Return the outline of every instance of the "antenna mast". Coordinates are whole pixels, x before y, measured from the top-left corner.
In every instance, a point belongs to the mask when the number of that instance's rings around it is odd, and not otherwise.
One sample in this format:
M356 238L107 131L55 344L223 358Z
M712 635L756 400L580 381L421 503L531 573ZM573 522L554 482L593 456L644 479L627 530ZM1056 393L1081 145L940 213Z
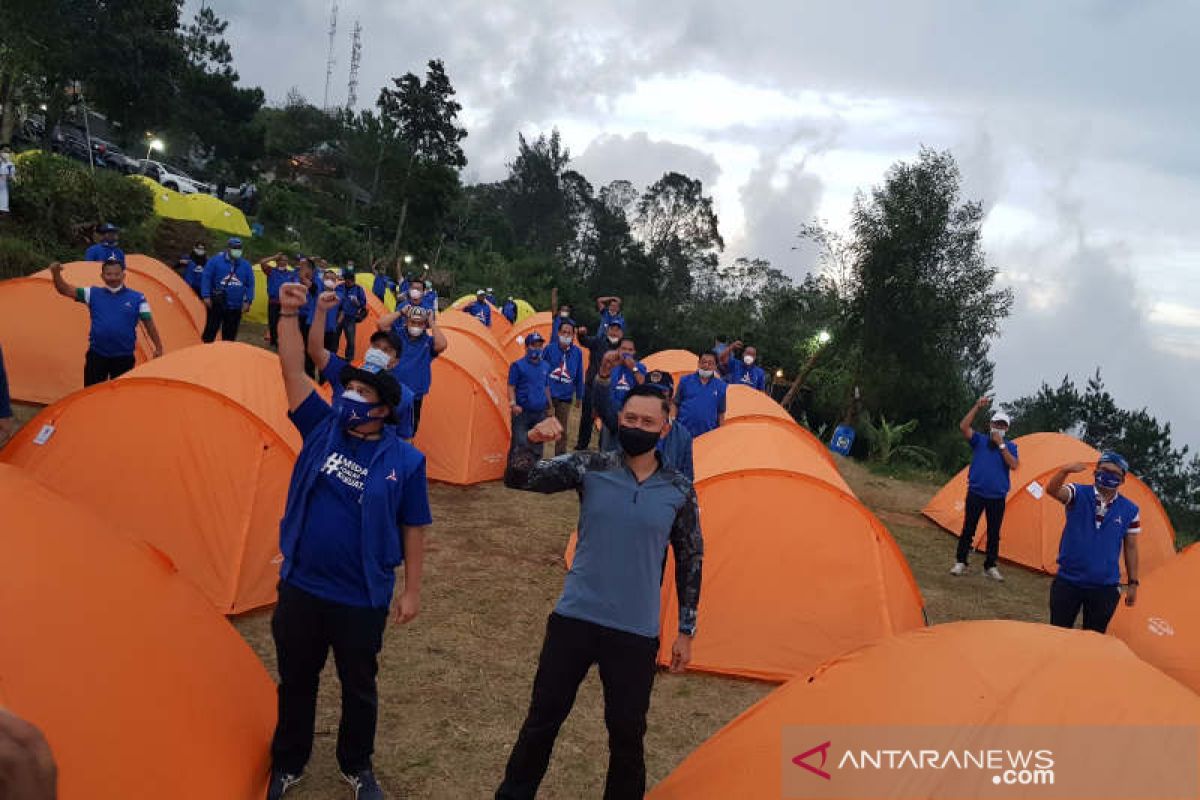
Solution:
M327 60L327 70L323 103L323 109L329 111L329 98L330 86L334 69L335 61L334 51L337 26L338 7L337 0L334 0L331 15L329 33L328 32L329 40Z
M348 91L346 110L352 112L357 103L358 78L361 61L362 46L361 35L361 22L356 19L353 32Z

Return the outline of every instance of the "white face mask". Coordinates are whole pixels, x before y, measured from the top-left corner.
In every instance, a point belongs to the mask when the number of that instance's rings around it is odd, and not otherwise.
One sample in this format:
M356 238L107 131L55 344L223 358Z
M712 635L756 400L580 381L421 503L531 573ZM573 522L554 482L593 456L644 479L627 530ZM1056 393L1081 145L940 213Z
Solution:
M230 256L235 259L241 259L243 252L241 249L231 249L229 252Z
M713 370L700 369L698 372L699 376L703 379L708 379L712 378L714 374Z
M990 431L994 434L998 433L1002 438L1006 436L1006 430L1003 428L995 426L991 426Z
M608 336L607 338L610 343L615 345L619 343L621 337Z
M125 288L123 283L114 288L106 284L105 287L109 292L115 294L121 292Z
M409 294L410 298L414 301L418 301L422 298L423 292L419 289L410 289Z
M573 341L573 336L565 336L559 335L559 342L563 347L567 347L571 345Z
M421 336L424 332L424 328L417 326L408 326L407 330L410 337L415 338Z
M755 356L745 355L743 359L744 364L748 366L753 365L755 361Z
M350 389L346 389L341 395L343 399L365 403L370 402L356 390Z
M367 351L364 357L364 366L373 366L383 370L389 369L391 358L387 353L376 347L370 347Z
M324 282L325 288L329 290L334 290L337 286L337 282L333 280L327 279Z

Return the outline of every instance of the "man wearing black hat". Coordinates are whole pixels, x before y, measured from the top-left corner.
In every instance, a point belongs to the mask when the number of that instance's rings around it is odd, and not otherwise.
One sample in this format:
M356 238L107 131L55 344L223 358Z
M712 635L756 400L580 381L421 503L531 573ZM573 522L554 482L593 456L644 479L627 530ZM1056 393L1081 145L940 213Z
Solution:
M84 261L94 261L103 263L113 257L124 267L126 259L123 250L117 246L119 228L111 223L104 223L97 228L97 232L101 237L100 241L90 246L86 251L84 257Z
M279 356L291 418L305 440L294 469L280 529L281 564L278 602L271 622L279 669L278 719L272 746L272 772L267 800L277 800L299 781L311 753L319 678L329 650L333 652L341 687L341 713L336 752L343 778L353 787L357 800L379 800L384 797L371 765L377 719L377 659L395 586L395 568L404 563L404 587L394 615L397 623L406 624L418 615L425 529L431 522L423 454L401 439L393 426L386 424L401 401L402 389L393 376L376 366L346 367L339 377L344 388L331 407L315 391L304 371L304 347L297 322L299 308L308 301L305 287L287 283L280 291Z
M84 387L116 378L132 369L136 362L136 330L140 321L153 344L155 359L163 354L163 345L151 315L150 307L144 295L125 285L125 266L114 257L109 257L101 266L102 286L76 287L67 283L62 274L62 265L58 263L50 264L50 270L54 287L59 294L87 306L90 318L89 345L85 358L84 375Z
M219 331L223 341L236 341L242 315L249 310L254 300L255 286L254 274L250 262L243 257L242 240L236 236L228 240L226 250L207 260L201 280L201 296L208 310L208 315L201 341L208 343L214 342Z

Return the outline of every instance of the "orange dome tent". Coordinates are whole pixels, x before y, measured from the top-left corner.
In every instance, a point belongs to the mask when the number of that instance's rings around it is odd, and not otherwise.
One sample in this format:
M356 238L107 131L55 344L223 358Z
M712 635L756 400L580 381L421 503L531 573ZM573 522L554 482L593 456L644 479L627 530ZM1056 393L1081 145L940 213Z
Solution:
M799 677L764 698L708 739L648 794L648 800L709 800L798 797L807 785L837 787L837 797L892 797L903 779L893 772L838 767L864 735L863 748L918 749L917 737L941 736L942 751L1012 749L1011 726L1029 726L1051 731L1077 726L1194 726L1200 717L1200 698L1144 663L1113 638L1036 624L1005 621L976 621L940 625L889 638L823 665L812 677ZM1161 739L1150 738L1137 752L1148 760L1133 761L1079 757L1056 765L1055 789L1069 780L1091 780L1090 786L1125 786L1185 759L1194 771L1196 755L1160 747ZM903 797L1038 796L1037 790L1024 794L993 794L991 775L987 770L926 769L904 771ZM804 761L830 774L829 783L785 759L827 739L831 742L823 760L819 753ZM1020 745L1032 749L1064 743L1065 737L1086 735L1065 730L1058 738ZM908 729L874 736L870 730L884 726ZM804 726L794 742L787 739L791 726ZM785 792L784 779L796 780L799 790ZM811 796L834 797L831 791L814 789ZM1101 789L1071 796L1101 796ZM1141 797L1136 789L1121 797Z
M511 423L507 398L507 373L497 374L495 354L464 332L450 328L443 331L448 340L448 349L432 362L432 388L424 402L420 424L414 443L426 456L428 479L463 485L499 479L503 476L509 443Z
M1012 474L1001 536L1000 555L1003 559L1052 574L1057 572L1057 555L1066 514L1057 500L1044 495L1044 487L1059 467L1077 461L1094 466L1100 453L1074 437L1057 433L1036 433L1014 439L1019 449L1019 469ZM1140 508L1142 532L1139 536L1139 555L1143 576L1175 557L1174 530L1163 508L1151 489L1131 474L1121 490ZM922 511L926 516L955 536L962 530L968 471L964 468L934 496ZM976 549L982 549L987 527L980 523L974 544ZM1090 472L1067 477L1069 482L1091 482Z
M506 341L510 336L513 326L501 312L500 308L488 301L488 305L491 310L491 327L485 326L480 323L481 327L488 331L498 343ZM475 301L475 294L470 294L459 298L452 303L447 310L461 311L466 306Z
M87 308L60 295L54 290L49 270L43 270L29 277L0 281L0 341L3 345L12 399L26 403L49 404L83 386L84 359L88 344L89 317ZM185 297L148 271L129 269L126 276L127 286L147 296L166 353L200 343L200 331L188 312ZM101 285L100 268L95 262L75 262L64 265L64 278L73 285L82 287ZM152 357L152 345L139 324L135 356L140 364Z
M535 331L541 334L547 342L551 341L552 314L548 311L539 312L516 323L504 337L499 339L507 357L510 363L524 356L524 337Z
M726 400L726 422L748 417L769 417L796 424L794 418L777 402L768 395L746 386L738 384L732 384L727 387Z
M202 301L177 272L162 262L152 257L140 254L126 254L127 271L141 274L162 284L173 292L188 313L198 332L203 332L207 319L207 310Z
M695 440L693 456L697 483L717 475L758 472L793 472L814 477L852 496L852 491L832 461L825 447L800 425L770 417L741 417Z
M883 637L924 626L923 601L903 555L883 525L853 497L818 478L799 473L769 469L726 473L696 478L705 544L703 589L699 614L702 633L693 643L692 670L782 682L842 653ZM672 558L668 558L663 583L660 663L669 664L678 612Z
M657 352L646 357L641 361L648 371L660 370L671 374L676 387L683 376L697 371L698 356L690 351L677 349Z
M24 468L29 475L86 504L125 533L161 549L221 612L238 613L274 602L278 567L278 530L294 460L302 442L286 416L287 404L276 358L267 351L240 343L216 343L182 350L139 367L117 380L77 392L39 413L0 454L0 460Z
M493 364L493 372L503 377L506 383L509 364L505 353L487 327L474 317L462 311L451 309L438 314L437 323L444 330L456 330L473 341L488 354Z
M1120 602L1108 628L1108 633L1121 639L1140 657L1200 694L1200 621L1197 617L1197 610L1200 606L1200 547L1194 543L1165 565L1143 580L1138 592L1136 605L1130 607Z
M46 489L18 468L0 464L0 504L5 516L0 535L0 707L7 707L43 729L57 762L61 800L121 800L159 796L189 800L264 797L269 763L268 747L275 720L275 689L261 663L240 637L162 555L127 538L69 498Z

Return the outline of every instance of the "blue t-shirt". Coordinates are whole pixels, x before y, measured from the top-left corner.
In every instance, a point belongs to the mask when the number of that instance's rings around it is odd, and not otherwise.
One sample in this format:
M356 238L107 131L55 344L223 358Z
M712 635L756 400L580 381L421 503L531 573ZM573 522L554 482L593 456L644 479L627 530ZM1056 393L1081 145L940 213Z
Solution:
M299 282L298 272L295 269L275 267L267 270L267 289L269 302L279 302L280 288L286 284Z
M610 388L611 400L614 411L619 414L627 395L638 382L633 371L622 362L610 374ZM647 373L646 368L638 361L635 370L644 377Z
M582 400L585 385L582 350L573 343L566 351L558 343L545 348L543 357L551 370L549 376L552 400L561 401L570 401L574 399Z
M681 378L675 397L675 403L679 408L677 422L687 428L693 437L698 437L718 427L720 415L725 413L727 384L715 375L705 384L697 373L692 373Z
M433 337L426 331L415 339L409 336L402 317L393 324L393 330L404 343L399 358L399 362L394 373L403 384L409 387L417 398L421 398L429 393L432 380L431 363L438 355L433 348Z
M760 391L766 392L766 378L765 371L757 365L746 366L741 360L731 362L729 369L729 383L745 385Z
M501 310L501 314L511 323L515 323L517 314L517 308L515 302L511 301L506 301Z
M344 322L353 324L358 321L359 311L367 306L366 294L362 287L355 285L348 288L343 284L338 286L336 292L341 300L340 311L344 316Z
M1120 560L1125 537L1139 519L1139 507L1119 492L1108 506L1101 521L1097 501L1097 491L1093 485L1081 484L1070 484L1071 499L1066 506L1066 517L1058 557L1058 578L1085 588L1116 587L1120 582Z
M549 383L550 365L543 359L531 363L528 357L524 357L510 364L508 384L514 387L517 404L521 406L525 412L541 412L546 410L548 406L546 390Z
M388 371L399 382L401 390L401 402L394 410L397 420L395 424L397 432L402 439L412 439L415 434L414 429L414 393L401 379L398 373L399 365ZM346 360L332 353L328 353L328 360L326 366L321 373L322 377L330 384L334 397L338 396L345 390L340 381L340 375L342 371L348 364Z
M118 245L101 242L92 245L85 251L84 260L89 261L103 262L110 257L115 257L122 265L126 264L124 251Z
M970 444L973 454L968 476L968 491L985 499L1004 499L1010 490L1010 470L998 447L990 444L990 437L977 431L971 435ZM1015 459L1019 456L1016 444L1006 440L1004 444Z
M464 307L464 312L474 317L487 327L491 327L491 309L486 301L475 301Z
M76 300L87 305L90 313L89 349L97 355L107 358L120 358L133 356L136 348L136 327L142 317L150 318L150 309L145 297L141 293L124 286L115 293L106 287L90 287L76 289Z
M600 331L606 331L609 325L614 324L619 324L623 331L626 331L625 319L622 312L618 312L615 314L610 313L607 308L601 311L600 318L601 322Z
M287 579L288 584L328 601L354 607L373 607L364 569L363 489L380 441L363 440L339 430L319 472L308 499L300 534ZM402 476L403 494L396 526L424 526L432 523L423 460L414 460L414 466ZM306 441L333 412L330 407L314 392L289 416ZM373 578L391 586L386 594L390 597L395 581L394 572L386 570Z
M190 258L184 275L185 281L194 291L199 297L201 294L202 279L205 265L197 262L194 258Z

